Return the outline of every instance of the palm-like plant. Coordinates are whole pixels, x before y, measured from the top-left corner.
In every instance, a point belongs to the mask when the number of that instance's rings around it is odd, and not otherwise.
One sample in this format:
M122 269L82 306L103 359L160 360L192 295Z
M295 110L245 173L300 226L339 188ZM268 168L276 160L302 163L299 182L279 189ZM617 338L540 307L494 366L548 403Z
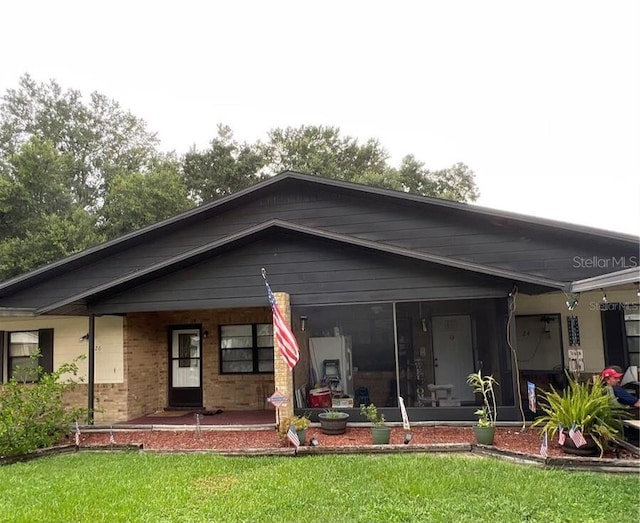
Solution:
M568 386L562 391L558 391L553 388L548 392L543 392L540 407L544 414L540 416L533 422L532 427L541 427L541 433L553 438L562 430L568 430L573 427L578 429L586 436L591 436L600 450L601 457L608 444L621 432L623 419L628 416L624 409L609 392L606 386L599 376L590 381L580 382L568 376Z

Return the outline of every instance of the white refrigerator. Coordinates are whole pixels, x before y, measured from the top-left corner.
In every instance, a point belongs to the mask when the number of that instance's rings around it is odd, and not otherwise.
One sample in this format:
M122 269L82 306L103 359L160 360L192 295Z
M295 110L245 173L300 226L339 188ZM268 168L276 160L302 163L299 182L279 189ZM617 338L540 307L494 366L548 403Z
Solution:
M352 363L352 357L350 337L342 335L328 337L313 337L309 339L309 346L312 366L317 380L321 382L324 376L326 366L324 362L338 361L339 367L339 386L344 393L352 397L354 392L353 384Z

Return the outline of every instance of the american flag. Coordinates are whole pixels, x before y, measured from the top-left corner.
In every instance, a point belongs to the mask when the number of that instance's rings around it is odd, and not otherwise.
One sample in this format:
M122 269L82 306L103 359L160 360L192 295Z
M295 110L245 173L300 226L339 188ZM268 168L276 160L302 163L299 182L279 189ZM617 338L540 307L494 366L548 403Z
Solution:
M287 436L289 440L296 448L297 449L300 445L300 441L293 423L291 423L288 430L287 435Z
M564 445L566 438L566 436L563 429L563 426L560 424L558 428L558 444L560 445Z
M80 438L81 434L78 422L76 420L75 425L75 444L78 448L80 445Z
M545 458L548 457L548 437L546 431L543 436L542 442L540 450L540 455Z
M587 443L586 439L584 437L579 429L574 427L570 427L572 428L569 431L569 435L576 447L580 447L586 445Z
M293 369L299 359L299 348L295 337L288 324L284 318L278 306L269 284L263 272L263 276L267 289L269 301L273 312L273 318L274 334L280 351L283 358L288 365L289 369Z
M116 443L112 428L111 430L110 428L109 435L109 443L110 445L114 445Z

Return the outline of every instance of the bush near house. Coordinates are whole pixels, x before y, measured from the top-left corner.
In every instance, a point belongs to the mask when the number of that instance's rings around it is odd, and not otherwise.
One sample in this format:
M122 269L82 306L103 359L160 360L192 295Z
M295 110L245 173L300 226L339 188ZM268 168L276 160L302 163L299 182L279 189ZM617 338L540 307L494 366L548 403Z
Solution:
M63 406L62 394L74 386L78 370L76 359L71 363L63 364L55 372L47 373L39 366L20 369L15 374L20 376L11 378L8 383L0 387L0 457L25 454L40 448L49 447L57 443L64 435L69 433L72 423L77 420L85 420L87 416L87 409L80 408L70 409ZM32 356L37 360L37 355Z

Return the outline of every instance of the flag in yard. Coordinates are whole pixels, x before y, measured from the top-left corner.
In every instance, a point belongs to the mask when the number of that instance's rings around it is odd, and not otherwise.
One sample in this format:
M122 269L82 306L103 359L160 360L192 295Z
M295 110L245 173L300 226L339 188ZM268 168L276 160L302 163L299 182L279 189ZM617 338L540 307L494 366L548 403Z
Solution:
M569 435L576 447L580 447L586 445L587 443L586 439L584 437L579 429L574 426L569 430Z
M563 427L561 424L559 424L558 429L558 444L560 445L564 445L566 438L566 436L564 432Z
M78 422L76 420L75 425L75 444L77 447L80 446L80 438L81 434Z
M402 417L403 423L403 429L406 430L410 430L410 425L408 416L407 412L403 398L400 395L398 398Z
M287 436L289 440L296 448L297 449L300 445L300 441L293 423L291 423L289 429L287 433Z
M536 395L535 388L535 384L531 382L527 382L528 394L529 409L530 411L535 413L537 408Z
M269 284L266 278L266 272L262 268L262 275L266 285L269 299L273 314L273 323L274 333L281 355L291 370L299 360L299 348L296 339L287 322L283 316L278 306Z
M543 436L542 442L540 450L540 455L545 458L548 457L548 437L546 431Z
M110 429L109 434L109 441L110 445L114 445L116 442L114 436L113 431L114 430Z

